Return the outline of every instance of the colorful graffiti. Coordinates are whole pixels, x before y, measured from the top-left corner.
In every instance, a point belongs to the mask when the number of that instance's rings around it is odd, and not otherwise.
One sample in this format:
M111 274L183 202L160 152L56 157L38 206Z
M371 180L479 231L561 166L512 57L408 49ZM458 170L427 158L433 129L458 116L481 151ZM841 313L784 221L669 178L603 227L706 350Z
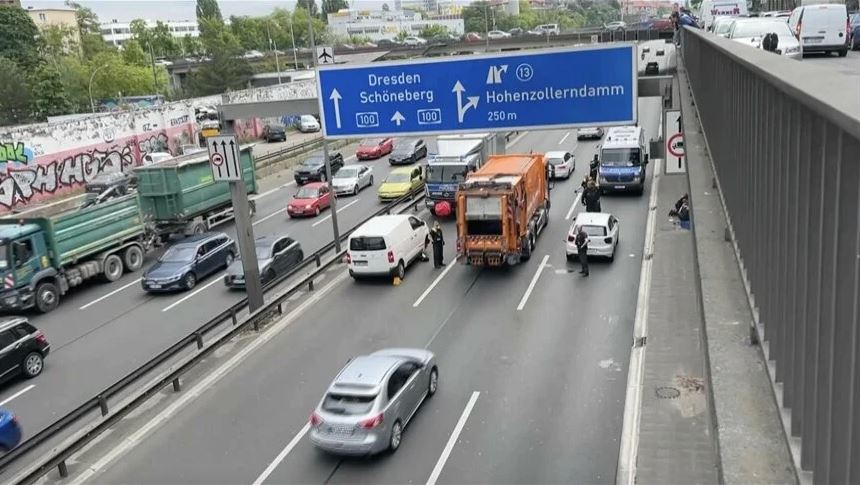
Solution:
M5 143L0 143L0 164L15 163L27 164L34 158L32 149L31 149L20 142L7 142Z

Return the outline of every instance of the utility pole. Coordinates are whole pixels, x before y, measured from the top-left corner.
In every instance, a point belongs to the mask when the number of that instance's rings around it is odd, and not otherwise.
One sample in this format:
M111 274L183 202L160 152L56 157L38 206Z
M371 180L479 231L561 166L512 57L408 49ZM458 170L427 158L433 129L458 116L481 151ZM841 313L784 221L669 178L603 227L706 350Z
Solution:
M293 19L291 15L290 20L290 30L292 47L294 60L294 68L297 72L299 69L297 57L297 47L295 39L294 31L293 26Z
M277 45L273 40L271 36L270 27L270 23L268 20L266 24L267 26L267 33L270 47L274 52L276 62L276 66L278 78L278 84L282 84L281 72L279 62L279 58L278 54Z
M324 137L322 143L325 166L326 180L331 194L331 217L335 246L336 252L341 252L340 237L337 218L337 200L332 183L332 173L327 140ZM317 62L313 26L313 17L308 10L309 41L310 39L310 53L317 78L319 80L319 75L317 70Z

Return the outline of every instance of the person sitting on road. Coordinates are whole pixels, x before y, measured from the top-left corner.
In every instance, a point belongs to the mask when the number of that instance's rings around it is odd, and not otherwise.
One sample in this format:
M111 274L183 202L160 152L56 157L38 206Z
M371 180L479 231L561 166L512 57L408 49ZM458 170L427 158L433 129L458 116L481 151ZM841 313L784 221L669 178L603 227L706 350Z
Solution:
M681 207L688 203L689 196L686 192L675 204L673 209L669 211L669 217L678 217Z

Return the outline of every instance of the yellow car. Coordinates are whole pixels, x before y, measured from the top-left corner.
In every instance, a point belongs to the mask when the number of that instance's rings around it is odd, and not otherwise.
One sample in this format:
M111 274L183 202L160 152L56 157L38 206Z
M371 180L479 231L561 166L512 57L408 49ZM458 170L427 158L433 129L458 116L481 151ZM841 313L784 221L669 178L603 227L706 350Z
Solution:
M403 167L392 170L378 188L378 197L381 202L385 202L395 200L404 196L410 192L424 187L425 183L424 173L422 167L413 167Z

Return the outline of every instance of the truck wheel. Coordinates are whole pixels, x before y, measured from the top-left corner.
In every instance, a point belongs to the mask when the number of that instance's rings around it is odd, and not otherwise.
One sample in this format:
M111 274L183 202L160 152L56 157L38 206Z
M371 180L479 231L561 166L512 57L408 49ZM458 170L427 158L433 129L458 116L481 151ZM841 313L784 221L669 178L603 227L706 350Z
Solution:
M521 257L523 261L529 260L531 256L533 246L531 242L531 235L527 235L522 242L523 246Z
M125 251L123 257L123 261L126 268L130 273L138 270L143 266L143 252L139 246L129 246Z
M122 260L117 254L111 254L104 260L103 267L103 275L106 280L110 282L117 281L122 276L123 270L123 265Z
M197 235L205 233L207 229L206 224L202 221L191 222L188 227L186 235Z
M37 310L42 313L47 313L53 310L58 306L59 300L59 293L56 285L51 282L41 282L36 289L36 302L35 302Z

